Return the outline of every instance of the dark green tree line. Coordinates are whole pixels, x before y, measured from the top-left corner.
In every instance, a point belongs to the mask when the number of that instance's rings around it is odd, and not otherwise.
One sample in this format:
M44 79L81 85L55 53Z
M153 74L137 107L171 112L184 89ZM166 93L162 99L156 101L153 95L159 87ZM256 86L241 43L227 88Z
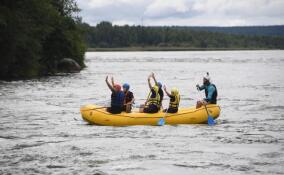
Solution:
M85 46L82 37L82 31L79 25L80 21L76 14L79 10L74 0L1 0L0 3L0 58L0 79L33 77L35 76L44 75L56 72L56 63L65 57L69 57L74 59L82 66L84 66L84 58Z
M235 49L242 48L256 48L271 49L269 48L278 49L284 49L284 36L256 36L236 35L217 32L199 31L195 30L185 27L154 27L132 26L124 25L126 26L119 26L113 25L109 22L100 22L97 26L93 27L83 23L83 27L86 32L85 39L89 47L104 47L108 48L123 47L139 47L144 46L167 47L179 47L202 48L231 48Z

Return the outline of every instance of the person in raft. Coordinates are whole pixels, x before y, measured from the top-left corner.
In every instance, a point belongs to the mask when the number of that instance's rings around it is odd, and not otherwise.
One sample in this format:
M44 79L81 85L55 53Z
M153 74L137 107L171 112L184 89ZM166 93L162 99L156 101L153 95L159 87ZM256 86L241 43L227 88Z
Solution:
M159 87L155 84L153 87L151 84L151 77L153 77L153 74L151 74L148 78L148 83L150 90L150 92L146 101L145 104L140 106L140 112L149 113L157 113L159 111L160 107L160 102Z
M204 85L200 86L197 84L196 86L199 91L205 90L205 96L207 97L200 101L197 101L196 108L199 108L204 105L211 104L217 104L217 98L218 94L217 89L215 85L211 83L211 81L208 71L207 73L203 78L203 84Z
M130 90L129 92L130 86L130 85L126 83L124 83L123 86L124 100L123 107L123 111L128 112L126 113L130 113L132 108L132 104L134 103L134 96L132 92ZM112 76L112 85L115 86L114 79Z
M108 80L108 75L105 80L107 85L112 92L111 97L111 106L107 108L107 111L110 113L114 114L118 114L122 112L123 110L124 98L124 94L121 90L121 86L118 84L114 84L114 81L112 77L112 84L110 84Z
M132 104L134 104L134 100L135 101L133 93L128 89L130 89L130 85L126 83L124 83L123 86L123 90L125 98L124 97L124 102L123 111L128 112L126 113L130 113L132 109Z
M155 83L159 88L159 91L158 92L160 96L160 99L159 104L160 102L159 106L162 107L163 107L162 103L164 95L162 88L162 83L157 81L155 77L154 73L153 73L149 76L152 77ZM160 111L160 108L159 109Z
M167 94L170 99L169 106L167 109L164 109L164 112L171 113L177 113L178 111L178 109L180 101L180 97L178 89L174 87L174 88L171 89L171 93L168 92L166 86L164 86L164 90L166 94Z

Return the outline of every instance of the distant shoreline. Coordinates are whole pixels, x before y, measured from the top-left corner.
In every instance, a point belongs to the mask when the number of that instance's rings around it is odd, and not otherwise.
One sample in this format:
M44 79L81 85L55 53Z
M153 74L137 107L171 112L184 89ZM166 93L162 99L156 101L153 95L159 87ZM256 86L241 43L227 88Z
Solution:
M182 47L121 47L117 48L89 48L88 47L87 52L106 52L119 51L123 52L128 51L134 51L132 52L139 51L228 51L247 50L282 50L280 49L262 48L200 48Z

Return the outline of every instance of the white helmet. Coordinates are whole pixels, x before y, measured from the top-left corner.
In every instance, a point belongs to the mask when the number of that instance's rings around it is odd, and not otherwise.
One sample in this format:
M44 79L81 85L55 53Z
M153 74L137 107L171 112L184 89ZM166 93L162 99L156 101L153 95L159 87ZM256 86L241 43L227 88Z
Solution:
M203 78L209 81L210 83L211 81L211 79L209 75L209 72L207 72L206 75L205 74Z

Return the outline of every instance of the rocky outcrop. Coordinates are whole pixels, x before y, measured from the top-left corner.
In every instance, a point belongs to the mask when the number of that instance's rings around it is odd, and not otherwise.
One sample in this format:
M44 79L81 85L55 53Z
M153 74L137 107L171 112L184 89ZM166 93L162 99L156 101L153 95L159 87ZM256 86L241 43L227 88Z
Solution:
M60 60L58 64L57 63L57 68L59 72L68 73L80 72L82 68L76 61L70 58L65 58L61 60Z

